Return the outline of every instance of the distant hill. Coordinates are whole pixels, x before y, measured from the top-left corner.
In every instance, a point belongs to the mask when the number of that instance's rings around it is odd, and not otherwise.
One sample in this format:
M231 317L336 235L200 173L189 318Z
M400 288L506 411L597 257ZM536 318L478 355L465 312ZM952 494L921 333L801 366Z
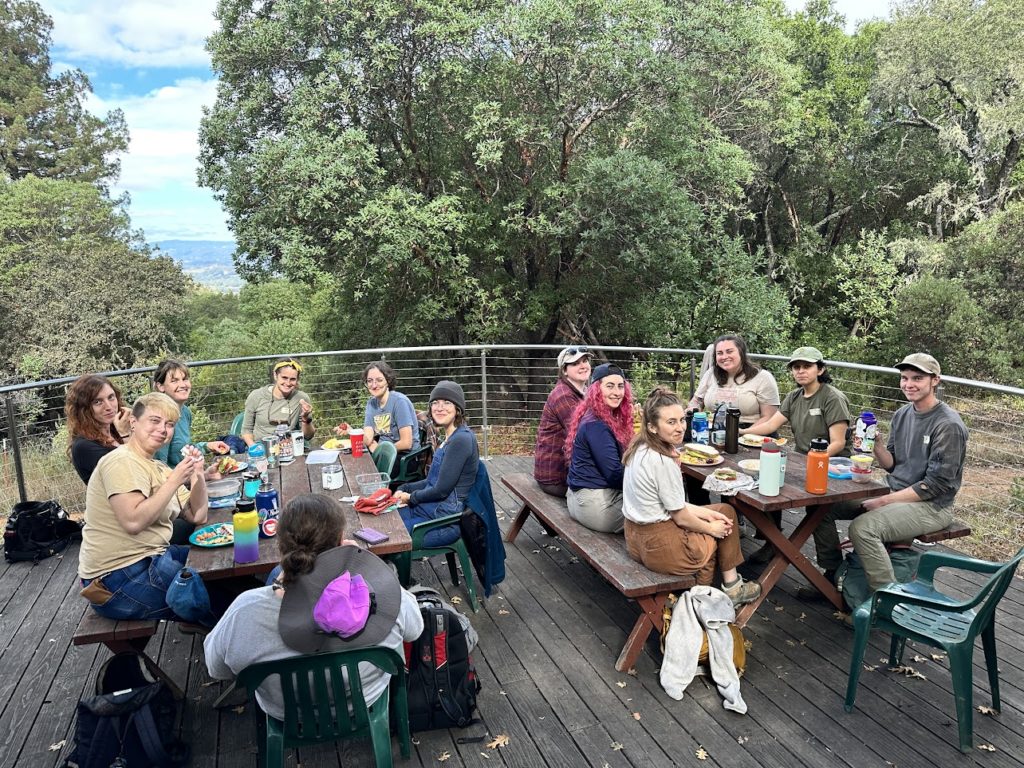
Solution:
M171 257L180 263L183 270L199 283L217 290L237 292L242 287L242 281L235 272L232 257L236 245L230 241L211 241L167 240L154 243L162 253Z

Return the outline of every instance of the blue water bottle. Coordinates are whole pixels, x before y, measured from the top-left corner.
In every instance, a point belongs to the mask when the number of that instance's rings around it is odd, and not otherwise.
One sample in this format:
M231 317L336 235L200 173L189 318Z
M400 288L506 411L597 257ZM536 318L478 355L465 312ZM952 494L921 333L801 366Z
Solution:
M260 488L255 497L256 510L259 516L260 536L266 538L275 536L277 532L279 513L279 498L278 491L272 487L267 474L263 474Z
M693 414L692 425L692 442L705 445L709 445L710 441L709 428L706 412L697 412Z
M249 469L256 472L261 473L267 471L267 461L266 450L262 442L257 441L248 447L248 455Z

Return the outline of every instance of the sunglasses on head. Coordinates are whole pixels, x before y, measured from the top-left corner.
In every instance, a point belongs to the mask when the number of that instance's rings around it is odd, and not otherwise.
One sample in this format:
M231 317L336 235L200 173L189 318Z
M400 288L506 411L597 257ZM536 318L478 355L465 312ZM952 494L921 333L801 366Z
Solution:
M565 351L567 355L584 354L589 352L588 347L586 346L576 346L572 347L568 347Z

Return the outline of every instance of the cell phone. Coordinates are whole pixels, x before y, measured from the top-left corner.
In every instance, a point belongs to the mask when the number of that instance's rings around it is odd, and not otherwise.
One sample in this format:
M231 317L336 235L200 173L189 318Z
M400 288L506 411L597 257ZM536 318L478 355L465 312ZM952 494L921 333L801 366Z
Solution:
M355 537L371 545L378 544L388 540L389 536L373 528L365 527L354 532Z

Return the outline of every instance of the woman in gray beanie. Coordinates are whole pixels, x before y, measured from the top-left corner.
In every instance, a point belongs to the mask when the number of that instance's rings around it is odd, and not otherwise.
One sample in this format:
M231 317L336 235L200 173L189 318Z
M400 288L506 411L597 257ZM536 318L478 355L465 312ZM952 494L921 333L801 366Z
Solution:
M454 381L442 380L431 391L429 403L430 416L442 435L444 443L436 450L427 479L402 485L395 495L396 500L407 505L399 510L407 528L411 532L414 525L461 511L476 479L479 457L479 452L475 436L465 423L466 400L461 386ZM451 543L460 536L458 524L429 532L424 542L428 548Z

